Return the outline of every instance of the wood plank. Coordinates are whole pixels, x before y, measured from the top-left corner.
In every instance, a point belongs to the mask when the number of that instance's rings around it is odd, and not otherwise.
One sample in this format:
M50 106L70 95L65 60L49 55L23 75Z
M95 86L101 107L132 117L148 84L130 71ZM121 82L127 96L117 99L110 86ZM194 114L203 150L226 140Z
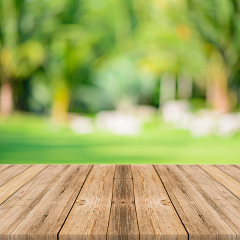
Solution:
M68 240L72 239L77 240L89 239L94 240L106 240L107 231L109 219L112 198L113 180L115 168L115 165L95 165L89 175L68 217L62 229L59 234L59 240Z
M34 240L57 240L57 235L60 230L74 203L90 170L92 166L90 165L71 165L57 181L53 186L25 218L17 227L11 234L11 240L26 240L30 236L34 236Z
M189 240L203 240L208 239L215 240L225 240L236 239L236 235L233 231L222 219L216 212L209 204L206 200L196 189L192 184L180 170L177 166L171 165L155 165L156 170L161 178L166 190L167 191L176 210L189 235Z
M135 207L134 203L122 203L124 204L113 203L112 205L110 219L108 232L107 237L108 240L138 240L139 238L139 234L136 215Z
M240 184L238 181L231 177L227 174L222 171L218 168L212 165L201 165L199 166L203 169L229 190L235 195L239 198L240 198Z
M110 240L139 240L139 234L135 206L134 201L133 184L133 180L130 178L119 178L115 179L114 178L113 195L112 204L108 230L107 239ZM129 177L129 171L126 171L125 174L120 175L123 177ZM115 171L115 177L117 173L118 175L118 171ZM131 172L131 167L130 170Z
M130 202L134 202L133 186L133 182L132 179L126 179L120 178L122 179L115 179L114 182L113 193L113 197L112 202L116 202L124 200L125 201Z
M0 164L0 175L1 173L1 172L5 170L6 169L12 165L6 164Z
M240 182L240 166L238 165L213 165L215 166L220 169L220 170L224 172L239 182Z
M131 167L130 165L116 165L115 176L115 178L132 178L132 174Z
M5 240L9 239L11 233L21 222L38 203L42 198L49 190L57 180L66 170L70 166L62 165L50 165L44 169L10 197L0 205L0 239Z
M39 173L45 168L48 166L46 165L33 165L25 171L13 178L5 184L4 185L0 187L0 204L3 202L9 197L16 191L29 181L31 179Z
M166 192L158 175L152 165L132 165L132 169L134 186L135 201L140 237L141 240L153 240L157 239L160 240L164 239L175 240L187 240L188 236Z
M194 165L182 165L178 166L185 175L208 202L214 209L222 218L233 230L237 235L240 240L240 202L238 198L229 191L223 186L215 179L198 166Z
M6 183L10 180L18 175L23 172L31 166L32 165L9 165L9 167L4 169L4 170L0 172L0 186L4 185Z

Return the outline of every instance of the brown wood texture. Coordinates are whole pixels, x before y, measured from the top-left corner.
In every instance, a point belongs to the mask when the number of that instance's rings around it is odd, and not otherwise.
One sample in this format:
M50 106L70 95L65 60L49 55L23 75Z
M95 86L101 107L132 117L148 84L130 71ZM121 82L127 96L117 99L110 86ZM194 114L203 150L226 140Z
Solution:
M240 198L240 182L236 180L232 177L222 171L218 168L212 165L200 165L200 167L208 173L224 186L239 198Z
M134 182L134 188L136 209L139 228L140 236L140 240L153 240L157 239L161 240L164 239L174 240L176 239L187 240L188 236L173 206L153 166L149 165L132 165L133 178Z
M0 165L0 240L209 240L240 240L240 165L124 165L6 165Z
M126 168L126 166L117 166L115 172L115 176L113 190L113 196L110 216L109 223L107 238L109 240L139 240L139 234L136 213L134 200L133 183L133 179L128 177L131 176L131 168ZM115 178L119 176L119 172L121 172L121 178Z
M133 180L132 179L128 179L122 178L120 179L116 179L114 180L113 193L113 197L112 202L117 202L122 200L125 201L130 202L134 202L133 184Z
M219 169L227 174L231 177L238 181L239 183L240 181L240 166L238 165L215 165L215 167L219 168Z
M117 165L116 167L115 174L115 178L132 178L132 174L131 167L130 165Z
M85 239L98 240L106 240L112 197L113 179L114 177L115 165L95 165L91 171L70 213L59 235L59 240L81 240Z
M9 167L14 165L4 164L0 164L0 175L2 172L3 171Z
M238 198L230 192L222 185L218 181L212 177L202 169L195 165L184 165L179 167L181 170L194 186L208 202L213 208L232 229L236 233L238 238L240 238L240 202Z
M83 184L91 168L91 165L71 165L62 175L53 186L39 202L11 234L11 240L25 240L29 236L34 236L34 240L57 240L57 235L61 228L68 214L72 207L77 196L80 191Z
M0 204L6 200L9 197L16 191L29 181L29 180L35 176L45 168L48 166L46 165L34 165L30 167L27 170L16 176L6 183L0 187Z
M154 165L161 178L164 185L177 212L189 235L189 240L203 240L208 239L215 240L225 240L236 239L236 235L233 231L224 221L210 205L207 201L196 189L192 184L181 171L177 166L171 165Z
M0 172L0 186L4 185L6 183L30 167L32 165L9 165L9 167L5 168L1 171Z
M66 169L69 166L53 166L53 165L46 168L31 180L4 202L0 206L0 240L6 240L10 239L10 235L12 232L31 211L39 202L42 198L51 188L57 180Z

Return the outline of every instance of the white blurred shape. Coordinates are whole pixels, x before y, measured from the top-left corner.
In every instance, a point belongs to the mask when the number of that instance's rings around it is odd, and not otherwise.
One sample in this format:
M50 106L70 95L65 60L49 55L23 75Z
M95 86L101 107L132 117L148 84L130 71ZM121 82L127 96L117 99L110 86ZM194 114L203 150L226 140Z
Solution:
M99 129L103 131L109 132L115 135L127 135L131 136L132 135L136 135L140 133L142 126L142 122L136 117L134 115L126 114L116 111L110 111L108 112L104 111L99 113L98 113L96 117L96 124Z
M157 109L155 107L146 105L138 105L135 109L135 113L136 117L137 117L142 120L142 121L147 122L154 118L155 115L156 117Z
M165 103L162 107L162 112L163 120L168 123L172 124L174 128L183 129L188 129L192 135L192 136L197 137L206 137L213 134L225 137L229 137L236 133L240 128L240 113L236 114L236 113L221 114L221 112L207 109L203 109L199 110L197 114L192 114L190 111L190 106L188 102L183 100L179 100L175 101L169 101Z
M187 102L189 101L181 100L179 100L175 101L169 101L162 105L162 113L163 119L165 122L173 124L175 127L179 127L182 125L186 125L186 122L182 123L182 119L184 121L189 119L190 117L190 112L189 114L190 108L190 104Z
M217 135L229 137L236 133L239 129L240 125L240 115L238 114L228 113L230 114L225 114L219 117L216 124L216 133Z
M92 118L88 117L79 116L77 117L73 117L70 122L70 127L75 133L80 134L90 134L94 132L93 123L93 122Z
M205 137L210 135L215 132L216 118L210 115L208 116L195 116L192 120L189 126L189 129L192 135L192 136L197 137Z
M193 120L194 119L194 115L188 112L183 112L180 119L178 123L175 124L175 127L179 129L188 129L189 127L189 126Z

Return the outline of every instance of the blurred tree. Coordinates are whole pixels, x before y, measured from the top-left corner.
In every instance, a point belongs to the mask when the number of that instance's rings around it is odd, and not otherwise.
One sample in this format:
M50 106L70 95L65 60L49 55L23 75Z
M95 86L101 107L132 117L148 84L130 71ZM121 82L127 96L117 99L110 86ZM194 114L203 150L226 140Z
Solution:
M93 65L94 69L92 76L93 87L88 86L89 92L97 88L103 93L98 102L98 103L102 102L104 106L118 108L122 102L127 102L130 104L136 104L140 97L144 95L144 88L149 95L149 90L154 84L146 84L138 71L137 65L138 61L138 56L134 42L133 37L137 28L137 22L134 20L135 18L132 1L120 0L109 0L105 1L99 0L93 1L85 1L85 7L84 9L87 13L84 18L87 17L88 22L87 26L97 32L99 32L99 38L95 48L97 48L98 55L97 55ZM85 93L85 102L92 105L94 101L90 102Z
M80 111L80 107L73 106L77 101L92 107L87 108L96 111L105 108L118 108L121 103L127 101L136 104L156 92L156 80L160 80L160 95L159 100L163 102L170 98L190 98L192 93L192 81L207 78L207 98L215 108L225 111L229 109L228 86L232 79L237 83L236 77L240 70L240 48L238 43L240 39L240 28L239 1L235 0L208 1L190 0L57 0L0 0L0 35L1 111L6 115L13 109L13 81L28 79L33 99L51 107L54 120L66 121L68 110L74 109ZM34 107L35 103L31 101L30 105Z
M98 36L88 28L85 28L82 20L84 16L84 12L82 12L82 1L68 0L61 0L57 1L53 0L44 0L42 1L30 1L28 4L29 11L35 11L35 30L33 34L35 38L40 40L44 45L46 53L46 59L43 65L43 70L45 78L50 82L49 86L52 93L52 115L54 120L58 122L62 122L66 121L72 92L76 85L84 79L80 74L81 68L87 64L89 64L94 55L92 47Z
M104 62L98 70L96 70L94 78L95 86L101 89L104 95L108 100L111 106L117 109L121 108L124 104L124 106L130 105L130 106L138 104L141 98L143 98L151 94L156 86L156 82L154 80L154 76L149 74L145 73L139 69L136 63L138 59L130 54L122 53L121 55L119 54L116 55Z
M189 15L200 35L202 40L205 42L206 50L209 60L207 72L208 72L208 99L213 107L224 112L230 110L228 88L229 83L239 70L240 66L239 64L240 60L240 49L239 45L240 37L240 2L237 0L224 0L218 1L212 0L206 1L192 0L188 0Z
M178 98L191 97L191 89L192 79L194 79L198 76L203 74L206 66L206 59L204 51L204 46L195 31L188 18L188 9L185 0L171 1L172 0L166 1L165 0L157 1L153 0L146 2L149 10L143 14L138 7L139 15L145 15L140 26L136 40L139 44L143 57L141 63L143 68L147 68L148 70L156 75L160 76L160 88L159 107L165 100L175 99L176 95L176 86L178 86ZM176 80L178 80L178 84L176 84Z
M56 120L65 121L67 117L68 110L72 92L76 82L80 83L83 79L81 75L79 75L79 71L85 64L91 60L93 56L92 49L92 45L94 41L91 35L90 35L82 29L77 26L78 25L71 24L71 26L66 26L66 29L59 29L56 36L52 39L49 45L49 52L48 59L45 64L47 78L51 80L51 82L53 93L53 118Z
M0 64L1 89L0 102L1 113L4 115L8 115L12 111L13 107L13 97L12 82L18 79L23 79L30 75L44 60L44 51L41 43L26 36L26 34L21 29L25 27L21 25L23 15L21 13L23 6L24 8L25 1L9 0L1 0L0 3Z

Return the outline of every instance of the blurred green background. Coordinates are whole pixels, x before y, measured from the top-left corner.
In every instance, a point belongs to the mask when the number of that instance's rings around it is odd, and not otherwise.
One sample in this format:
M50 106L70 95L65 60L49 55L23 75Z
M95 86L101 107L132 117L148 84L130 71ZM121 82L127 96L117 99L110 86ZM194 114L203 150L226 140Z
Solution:
M239 164L239 154L240 136L238 134L230 138L221 138L213 136L195 139L191 137L189 133L182 130L176 130L158 123L156 119L147 125L142 134L136 137L118 136L103 133L79 136L75 134L67 128L62 128L61 130L53 131L51 126L49 126L48 119L20 115L12 118L6 123L0 124L0 145L1 151L0 155L2 164L27 164L31 163L40 164L44 163L53 164L137 164L211 164Z
M239 164L240 126L240 0L210 0L206 1L192 0L0 0L0 164L15 163L121 163L198 164L204 163Z

